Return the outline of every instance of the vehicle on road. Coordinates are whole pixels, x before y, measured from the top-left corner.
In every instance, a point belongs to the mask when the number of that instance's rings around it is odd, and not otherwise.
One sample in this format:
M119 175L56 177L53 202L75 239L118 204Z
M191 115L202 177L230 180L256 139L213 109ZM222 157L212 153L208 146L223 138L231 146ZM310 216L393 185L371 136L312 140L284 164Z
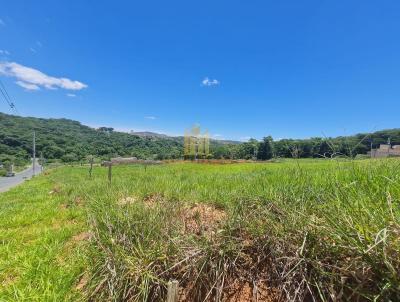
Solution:
M15 175L15 173L13 172L7 172L5 176L8 177L14 177Z

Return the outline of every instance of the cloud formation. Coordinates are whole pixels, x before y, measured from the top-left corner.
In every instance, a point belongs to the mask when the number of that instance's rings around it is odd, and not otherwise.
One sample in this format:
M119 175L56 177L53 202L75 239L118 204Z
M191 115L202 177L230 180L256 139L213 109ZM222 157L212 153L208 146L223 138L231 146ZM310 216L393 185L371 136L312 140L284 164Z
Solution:
M65 94L69 97L76 97L76 94L70 93Z
M5 22L1 19L0 20L0 26L5 26Z
M59 88L69 90L80 90L89 86L81 82L68 79L62 77L58 78L46 75L46 74L38 70L28 67L19 64L14 62L0 62L0 75L6 75L4 76L14 77L17 81L15 83L22 87L29 90L39 90L40 88L51 89L57 89Z
M10 53L6 50L1 50L0 48L0 55L10 55Z
M146 116L143 118L151 120L155 120L157 118L154 116Z
M27 90L40 90L40 87L39 86L35 84L31 84L26 82L20 81L16 81L16 84L22 87Z
M202 82L202 86L215 86L220 84L220 82L218 80L214 79L212 79L212 80L207 77L205 78L204 78Z

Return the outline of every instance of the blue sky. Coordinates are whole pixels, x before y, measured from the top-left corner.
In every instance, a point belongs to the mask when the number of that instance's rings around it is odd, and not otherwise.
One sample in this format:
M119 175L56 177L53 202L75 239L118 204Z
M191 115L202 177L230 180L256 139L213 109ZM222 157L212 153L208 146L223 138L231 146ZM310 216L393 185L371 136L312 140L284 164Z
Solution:
M217 137L232 139L260 138L269 134L276 138L344 135L400 126L400 1L316 1L71 1L30 1L14 0L2 2L0 13L0 77L22 116L71 118L92 126L109 126L124 130L146 130L181 135L186 128L197 122ZM4 101L0 99L0 111L10 113L9 109Z

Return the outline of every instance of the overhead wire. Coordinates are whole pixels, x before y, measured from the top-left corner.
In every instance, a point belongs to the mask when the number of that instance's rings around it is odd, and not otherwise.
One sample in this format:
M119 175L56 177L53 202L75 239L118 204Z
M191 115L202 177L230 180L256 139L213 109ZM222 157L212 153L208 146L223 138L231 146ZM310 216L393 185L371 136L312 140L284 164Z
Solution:
M15 102L13 102L9 94L8 93L6 88L2 81L0 79L0 91L3 96L4 99L8 105L15 114L19 115L19 113L16 107Z

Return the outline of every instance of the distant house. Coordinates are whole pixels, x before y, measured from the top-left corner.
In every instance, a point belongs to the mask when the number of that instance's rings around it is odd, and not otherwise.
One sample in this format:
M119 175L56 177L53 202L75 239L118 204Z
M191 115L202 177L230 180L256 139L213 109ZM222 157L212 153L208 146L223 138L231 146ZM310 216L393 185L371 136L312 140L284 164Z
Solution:
M389 144L380 144L379 148L377 149L373 149L367 153L373 158L377 158L390 157L400 156L400 145L396 145L392 146Z

